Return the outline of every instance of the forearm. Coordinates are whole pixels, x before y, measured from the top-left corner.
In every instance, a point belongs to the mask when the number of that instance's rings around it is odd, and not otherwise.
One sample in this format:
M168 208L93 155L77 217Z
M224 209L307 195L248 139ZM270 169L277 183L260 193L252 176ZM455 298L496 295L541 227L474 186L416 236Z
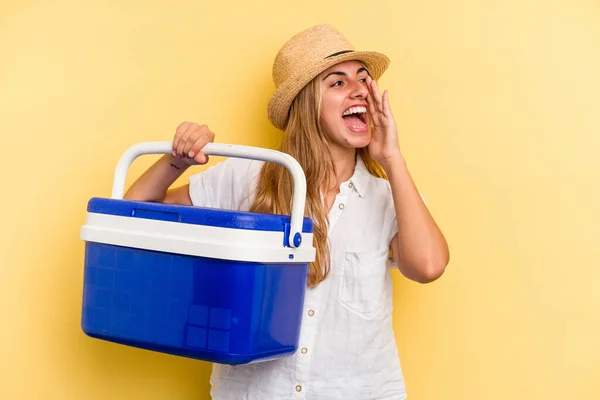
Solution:
M131 200L155 202L160 202L164 201L167 191L170 187L183 173L190 166L186 162L172 155L164 155L135 181L124 196L124 199Z
M398 223L398 234L392 249L398 266L405 276L418 282L430 282L442 275L449 259L449 250L444 237L423 201L410 175L405 161L400 154L389 159L383 166L390 182L396 215Z

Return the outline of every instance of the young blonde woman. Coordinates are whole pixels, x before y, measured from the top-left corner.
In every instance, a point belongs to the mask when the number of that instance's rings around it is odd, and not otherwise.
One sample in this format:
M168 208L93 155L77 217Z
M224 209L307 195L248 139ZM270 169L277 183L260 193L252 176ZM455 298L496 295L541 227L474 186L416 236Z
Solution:
M328 25L318 25L301 32L284 44L273 63L273 78L277 88L268 106L268 119L284 133L280 150L295 157L304 169L307 181L306 215L314 221L314 245L317 250L316 262L310 264L299 352L284 359L240 366L215 365L211 379L213 399L251 400L286 399L361 400L406 399L406 390L392 326L392 289L388 267L398 268L408 279L423 283L434 281L443 274L449 259L448 245L413 183L399 145L396 124L390 108L387 92L380 93L376 81L388 67L389 59L380 53L355 50L339 31ZM208 159L202 152L203 146L216 138L206 125L184 122L177 128L173 143L173 154L163 157L135 182L126 195L127 199L181 204L277 214L291 214L292 180L287 170L277 164L231 158L191 177L188 185L170 190L171 185L190 165L207 163Z

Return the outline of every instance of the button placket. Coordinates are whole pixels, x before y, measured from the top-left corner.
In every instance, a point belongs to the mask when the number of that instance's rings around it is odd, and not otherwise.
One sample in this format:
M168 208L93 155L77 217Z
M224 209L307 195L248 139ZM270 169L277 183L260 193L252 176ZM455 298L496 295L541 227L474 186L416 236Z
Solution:
M312 347L313 340L315 331L314 328L316 321L314 320L316 314L314 309L309 308L306 313L307 317L304 318L307 320L305 325L306 329L302 334L300 339L299 355L306 364L308 360L307 356L309 347Z
M328 233L330 233L336 224L342 213L346 205L348 198L349 191L346 185L342 185L342 188L340 192L334 200L333 204L329 213L329 219L330 223L329 226Z
M300 393L307 395L306 379L308 375L309 366L312 356L316 338L316 327L319 310L319 309L312 306L315 304L309 304L306 309L303 324L306 320L306 330L301 335L299 344L299 350L296 355L298 370L301 374L297 375L297 378L305 378L297 380L297 385L301 385L302 389Z
M311 289L305 301L303 313L302 324L299 340L299 347L294 355L295 361L295 380L292 390L296 393L294 397L303 398L307 395L307 381L309 374L309 366L314 341L315 343L316 327L320 302L323 294L322 287ZM295 388L300 387L300 392Z

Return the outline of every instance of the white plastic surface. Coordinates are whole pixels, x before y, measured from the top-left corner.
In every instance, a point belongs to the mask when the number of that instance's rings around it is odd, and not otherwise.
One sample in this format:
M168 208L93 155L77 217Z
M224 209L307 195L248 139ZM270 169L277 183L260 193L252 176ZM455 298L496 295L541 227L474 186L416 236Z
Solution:
M81 228L81 239L85 241L164 252L228 260L267 263L308 263L314 261L316 250L312 245L313 235L309 233L302 234L306 244L298 248L287 248L283 246L281 232L259 231L217 227L121 216L88 212L85 225Z
M289 170L292 175L294 184L289 243L290 247L295 247L294 237L298 234L301 238L300 247L304 241L302 234L302 226L304 215L306 192L306 178L302 168L295 158L287 154L273 150L248 146L214 143L208 143L201 151L207 155L223 156L257 160L281 164ZM128 169L134 160L138 157L145 154L172 154L172 142L143 142L130 147L122 156L117 165L114 178L112 193L112 199L122 199L124 194L125 182Z

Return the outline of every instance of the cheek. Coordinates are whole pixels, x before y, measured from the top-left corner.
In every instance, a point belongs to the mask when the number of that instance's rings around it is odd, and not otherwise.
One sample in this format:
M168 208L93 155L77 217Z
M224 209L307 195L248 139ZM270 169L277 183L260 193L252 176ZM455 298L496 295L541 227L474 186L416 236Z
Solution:
M321 105L321 121L324 126L331 126L339 122L340 114L340 105L335 96L325 94L322 98Z

